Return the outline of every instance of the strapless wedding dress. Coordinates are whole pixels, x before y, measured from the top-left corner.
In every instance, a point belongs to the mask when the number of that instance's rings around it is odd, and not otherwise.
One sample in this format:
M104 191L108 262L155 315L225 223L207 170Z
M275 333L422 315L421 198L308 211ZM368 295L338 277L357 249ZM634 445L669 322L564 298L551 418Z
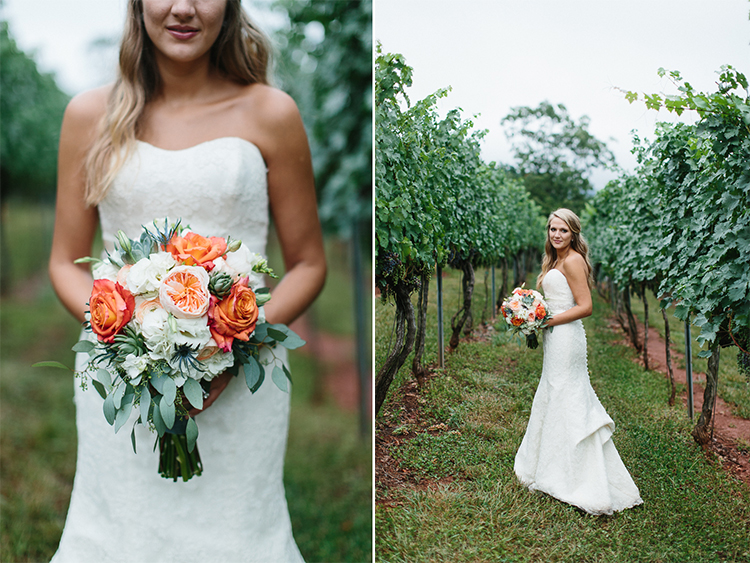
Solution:
M293 538L282 478L289 417L289 396L271 382L270 368L259 391L252 395L243 380L234 377L215 403L197 417L200 433L198 442L204 473L186 482L163 479L158 473L158 452L152 451L156 435L139 424L136 428L138 454L132 451L130 433L137 411L117 435L104 418L101 398L92 386L83 392L76 380L75 398L78 436L77 466L69 511L61 541L52 563L249 562L295 562L303 560ZM179 151L164 150L140 141L99 208L104 244L111 247L118 229L134 239L140 236L141 226L163 217L180 218L200 235L240 238L254 252L265 253L269 216L265 164L257 146L239 138L221 138ZM77 370L85 364L88 355L78 355ZM284 348L274 352L286 361Z
M520 482L532 490L539 490L592 514L610 514L642 503L638 489L620 458L611 437L615 426L598 399L590 383L587 365L586 337L582 322L578 320L543 331L544 358L541 379L533 401L530 418L524 438L515 458L514 470ZM541 284L552 314L558 314L574 306L575 302L566 278L559 270L552 269L546 275Z

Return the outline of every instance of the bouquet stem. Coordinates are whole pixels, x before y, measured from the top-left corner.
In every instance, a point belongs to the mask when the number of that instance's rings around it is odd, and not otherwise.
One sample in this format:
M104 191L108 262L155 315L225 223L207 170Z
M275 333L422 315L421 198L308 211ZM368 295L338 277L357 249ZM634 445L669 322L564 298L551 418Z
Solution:
M179 434L165 433L159 440L159 448L160 452L159 465L159 472L162 477L176 481L180 476L184 482L196 475L201 475L202 471L202 464L197 446L195 446L192 452L188 452L187 437L183 434Z
M526 336L526 343L528 348L532 349L536 349L539 345L538 340L536 333L532 333Z

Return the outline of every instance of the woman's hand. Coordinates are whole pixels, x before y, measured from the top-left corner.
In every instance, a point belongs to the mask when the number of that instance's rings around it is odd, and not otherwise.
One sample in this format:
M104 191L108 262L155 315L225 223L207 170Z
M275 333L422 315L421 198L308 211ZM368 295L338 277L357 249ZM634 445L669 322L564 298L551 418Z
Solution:
M193 417L205 410L213 404L213 403L225 389L233 376L230 372L226 371L211 380L208 397L204 398L203 407L202 409L193 408L188 411L188 416Z

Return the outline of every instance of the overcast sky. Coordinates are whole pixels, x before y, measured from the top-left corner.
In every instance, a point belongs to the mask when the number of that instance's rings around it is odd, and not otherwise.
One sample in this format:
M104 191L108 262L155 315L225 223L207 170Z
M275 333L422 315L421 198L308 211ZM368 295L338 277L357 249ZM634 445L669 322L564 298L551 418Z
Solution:
M590 131L609 145L621 166L630 170L636 163L630 152L632 128L651 137L656 120L669 120L669 113L646 110L643 104L629 104L615 87L644 92L674 91L668 80L657 77L658 67L680 71L693 86L704 91L715 91L716 71L724 64L731 64L750 77L750 2L743 0L374 0L374 36L386 52L402 53L414 71L414 84L409 94L412 100L421 99L441 87L452 86L452 92L440 104L441 112L460 106L465 117L481 114L475 121L477 128L490 130L483 143L483 156L487 161L513 162L500 122L513 106L536 106L542 101L565 104L576 121L584 114L591 118ZM607 176L599 174L593 181L601 188Z
M713 92L716 72L722 64L731 64L750 76L750 2L746 0L374 0L374 35L386 51L402 53L414 70L414 85L409 95L416 101L446 85L454 89L441 104L441 112L460 106L466 117L481 114L475 121L477 128L490 130L482 145L485 159L511 163L511 154L499 121L516 105L535 106L542 101L565 104L575 120L586 114L591 118L590 132L610 145L620 165L631 170L635 163L630 151L632 129L638 129L642 136L651 136L656 120L672 118L665 112L647 111L642 104L629 105L615 87L644 92L672 91L668 81L657 76L658 67L679 70L694 87ZM2 12L22 50L33 51L41 69L55 73L62 88L71 94L111 81L116 49L91 50L91 42L101 37L118 37L121 32L126 0L5 0ZM272 29L280 20L264 8L269 0L242 1L265 29ZM607 176L598 176L593 179L600 188Z

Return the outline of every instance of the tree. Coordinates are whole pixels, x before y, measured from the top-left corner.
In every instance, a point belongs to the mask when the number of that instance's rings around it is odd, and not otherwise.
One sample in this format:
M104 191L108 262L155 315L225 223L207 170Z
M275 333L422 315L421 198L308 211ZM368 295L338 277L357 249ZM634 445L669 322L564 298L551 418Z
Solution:
M344 238L352 236L355 221L359 221L369 235L372 212L372 81L371 1L344 2L333 0L316 1L280 0L277 4L287 11L290 27L281 31L286 46L282 50L279 72L284 89L292 95L299 105L309 133L319 200L319 213L325 230Z
M0 199L4 205L9 196L28 198L53 198L55 191L58 140L62 117L69 97L58 88L52 75L39 72L33 59L19 49L9 32L7 22L0 20L0 89L2 93L0 100L0 116L2 123L0 130Z
M514 107L501 123L507 127L506 136L511 141L517 164L516 175L523 178L525 186L546 214L560 207L567 207L579 213L583 211L586 201L593 191L588 177L592 169L614 165L614 156L604 143L595 138L588 130L590 119L583 115L578 122L572 118L563 104L553 105L544 100L537 108L523 107Z

